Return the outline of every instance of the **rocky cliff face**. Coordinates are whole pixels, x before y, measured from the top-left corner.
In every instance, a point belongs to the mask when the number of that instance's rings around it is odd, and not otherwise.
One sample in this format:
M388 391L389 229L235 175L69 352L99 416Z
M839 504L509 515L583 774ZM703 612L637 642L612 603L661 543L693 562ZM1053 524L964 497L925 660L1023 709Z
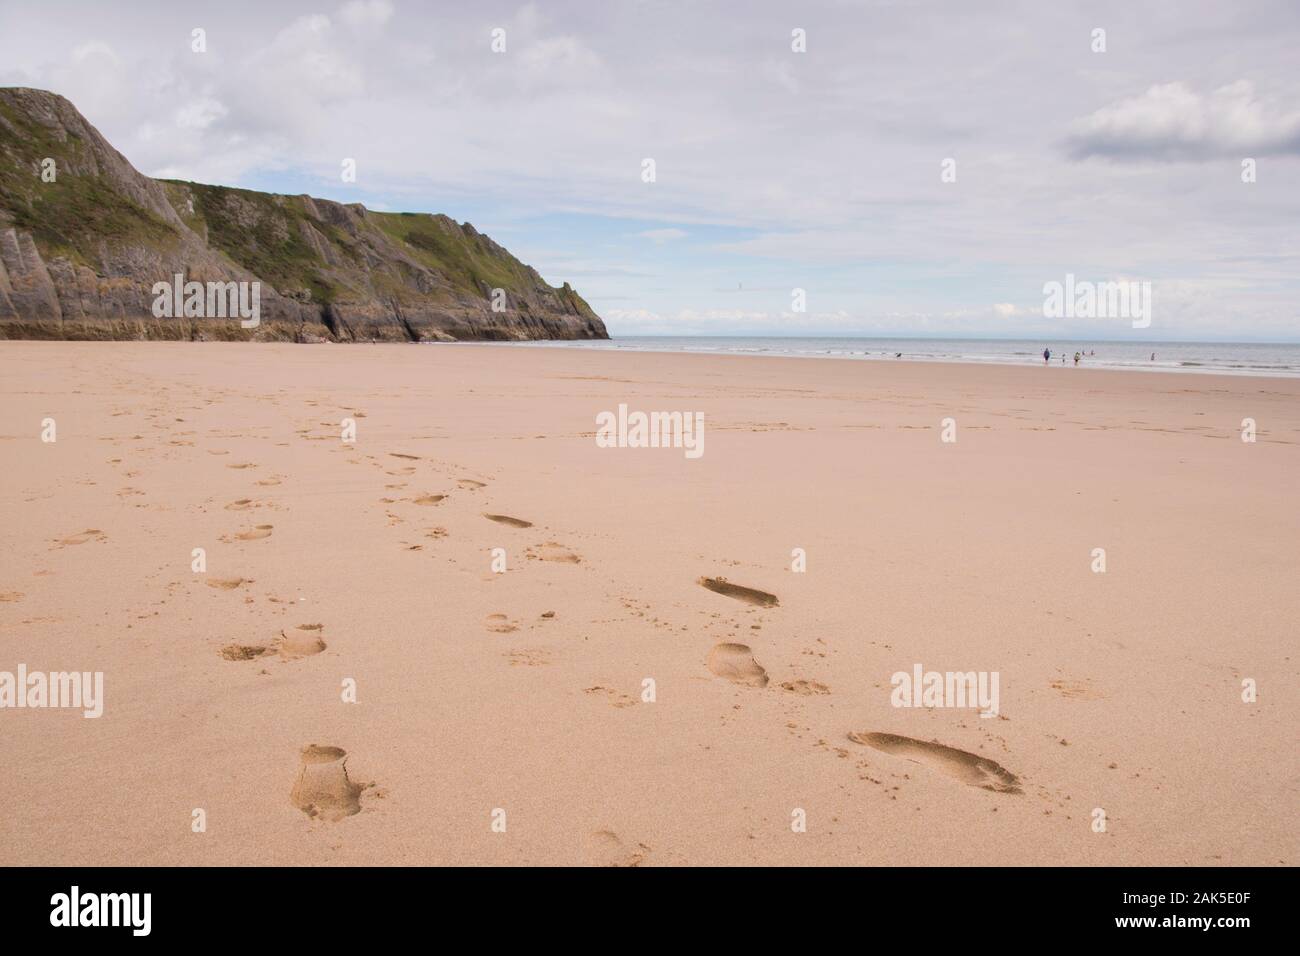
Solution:
M42 90L0 88L0 338L137 339L250 339L288 341L502 340L608 338L603 322L567 283L557 289L473 227L440 215L377 213L355 204L148 178L140 174L63 98ZM260 282L260 324L246 330L237 317L154 317L154 283L171 281L178 272L189 282Z

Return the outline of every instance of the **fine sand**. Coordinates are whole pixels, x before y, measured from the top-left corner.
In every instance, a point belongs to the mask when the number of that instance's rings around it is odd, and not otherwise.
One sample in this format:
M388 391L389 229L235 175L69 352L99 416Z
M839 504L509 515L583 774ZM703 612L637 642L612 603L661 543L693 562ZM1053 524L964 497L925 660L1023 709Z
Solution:
M0 709L0 864L1295 864L1297 860L1297 625L1300 591L1300 381L1120 372L483 347L1 342L0 671L103 671L104 716L54 709ZM629 409L705 413L705 451L596 447L596 414ZM997 672L1001 711L891 706L891 674L925 670ZM1241 441L1242 419L1255 419L1258 441ZM956 442L942 442L942 419L954 419ZM355 443L341 441L342 420L355 420ZM57 441L40 441L45 418L54 419Z

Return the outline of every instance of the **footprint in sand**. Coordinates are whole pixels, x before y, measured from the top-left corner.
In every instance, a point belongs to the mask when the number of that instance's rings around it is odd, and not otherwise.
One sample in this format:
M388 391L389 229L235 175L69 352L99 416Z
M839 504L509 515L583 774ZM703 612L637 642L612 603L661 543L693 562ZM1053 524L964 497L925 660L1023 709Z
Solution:
M238 540L242 540L246 541L263 539L269 537L272 533L273 525L267 524L255 526L253 529L238 533L234 536Z
M486 483L470 479L461 479L457 481L457 485L464 490L477 490L486 487Z
M972 753L933 742L927 742L904 736L886 733L865 732L848 734L849 739L888 754L900 757L934 768L966 784L999 793L1018 794L1022 793L1018 777L995 762Z
M535 559L547 562L578 564L582 561L581 556L568 550L565 546L556 542L547 542L526 550L525 555L527 559Z
M259 467L256 463L244 462L246 463L232 463L227 465L228 468L240 470Z
M293 660L321 653L327 646L320 636L324 626L320 623L300 625L292 629L282 630L280 639L276 643L276 649L283 660Z
M243 661L255 659L272 652L271 648L264 645L250 645L230 644L221 648L220 654L225 659L231 661Z
M800 680L782 682L780 686L785 690L802 696L825 695L830 693L828 686L820 682L800 679Z
M601 685L596 685L583 690L585 694L603 697L613 706L620 709L634 706L638 702L628 695L620 693L612 688Z
M531 522L509 516L503 515L484 513L483 516L492 521L509 526L517 528L528 528L533 526Z
M254 502L250 499L239 499L230 503L225 506L225 510L239 511L246 510L253 506Z
M443 494L426 494L412 500L416 505L435 505L444 500L447 496Z
M414 460L420 460L420 456L401 453L389 453L389 456L401 459Z
M262 486L275 486L280 484L282 479L278 477L273 477L271 478L263 479L256 482L257 485Z
M71 535L58 541L58 546L71 546L84 544L93 540L101 543L107 540L107 536L101 531L97 529L88 529L79 533Z
M485 620L485 625L489 631L496 633L511 633L519 629L517 622L512 622L505 614L495 613L487 616Z
M739 684L761 688L766 686L769 679L765 669L753 659L751 647L736 643L720 643L712 648L706 661L708 669L715 675Z
M1103 699L1104 695L1095 689L1091 682L1087 680L1079 680L1061 679L1051 681L1050 686L1066 698L1084 700L1094 700Z
M215 589L228 590L236 589L245 583L251 583L251 579L245 579L241 577L233 578L210 578L205 581L206 585Z
M601 829L590 833L584 843L584 855L586 864L590 866L607 867L636 867L644 860L650 849L647 845L639 843L634 846L627 845L613 830Z
M255 645L231 644L224 646L220 652L222 657L231 661L243 661L256 659L276 653L282 660L291 661L321 653L327 646L320 636L323 624L307 624L288 630L282 630L280 635L271 645Z
M4 592L0 592L0 603L12 603L21 600L24 595L23 592L15 591L8 591Z
M721 577L713 578L702 577L696 582L707 589L716 593L736 599L749 604L764 607L773 607L779 604L778 598L773 594L759 590L733 584Z
M347 752L340 748L313 744L303 748L300 757L300 767L290 795L291 803L311 818L334 822L361 812L359 797L364 787L351 781L346 770Z

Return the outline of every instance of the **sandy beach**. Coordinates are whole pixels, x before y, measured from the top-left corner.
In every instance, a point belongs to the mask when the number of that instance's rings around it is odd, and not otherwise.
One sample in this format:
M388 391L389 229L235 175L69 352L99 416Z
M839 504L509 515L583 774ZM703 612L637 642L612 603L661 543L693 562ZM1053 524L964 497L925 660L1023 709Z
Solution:
M102 717L54 707L0 709L0 864L842 864L1293 865L1297 862L1296 621L1300 613L1300 381L1130 372L456 346L9 342L0 343L3 549L0 553L0 672L103 672ZM619 408L704 414L704 449L598 447L596 417ZM1001 700L991 718L972 707L895 707L892 674L924 671L996 673Z

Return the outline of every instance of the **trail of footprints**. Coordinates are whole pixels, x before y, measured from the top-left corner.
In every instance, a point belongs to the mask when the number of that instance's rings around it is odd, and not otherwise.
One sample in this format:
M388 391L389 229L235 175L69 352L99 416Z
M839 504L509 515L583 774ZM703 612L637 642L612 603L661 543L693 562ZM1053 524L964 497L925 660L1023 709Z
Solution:
M340 747L312 744L302 749L298 769L290 794L291 803L312 819L333 823L361 812L360 794L368 787L351 781L346 767L347 753ZM321 654L327 648L321 624L305 624L281 630L275 639L259 644L231 643L220 648L220 656L228 662L246 662L276 658L286 663ZM607 865L637 865L643 856L635 850L611 852L611 839L616 848L621 841L609 831L598 831L595 837L599 861ZM581 557L558 542L547 541L526 549L526 559L569 564L581 564ZM511 665L535 666L549 662L549 653L540 649L511 650L508 655ZM264 540L272 535L274 527L267 522L221 537L222 542ZM490 632L506 634L519 630L519 622L501 613L489 615L484 624ZM252 579L209 577L204 583L213 589L232 591L252 583ZM531 529L533 522L503 514L483 513L483 518L514 529ZM420 507L435 507L449 498L446 493L425 492L406 500ZM100 531L90 530L57 542L61 546L80 544L93 540L106 540ZM229 511L247 511L263 506L252 498L239 498L223 506ZM457 489L473 493L488 487L486 482L464 478L456 480ZM425 529L424 536L438 541L448 535L443 526ZM384 473L404 478L416 473L415 466L404 466ZM278 475L256 481L259 486L277 486L284 478ZM389 457L410 461L420 461L420 456L390 451ZM629 706L633 701L608 690L616 706ZM240 470L258 467L252 462L227 465ZM544 612L539 621L554 619L554 611ZM405 486L404 482L385 486L393 491ZM383 504L396 504L398 499L384 498ZM407 550L421 550L422 546L406 544Z
M1022 794L1019 777L993 760L943 744L890 733L857 731L847 734L851 742L928 768L970 786L1002 794ZM369 786L352 782L346 768L347 752L338 747L312 744L302 749L298 772L290 793L291 803L311 818L334 823L361 811L360 794ZM233 663L275 658L288 663L317 655L326 650L322 624L306 624L281 630L276 638L264 644L229 644L219 649L222 658ZM726 640L710 649L704 664L712 674L739 686L760 689L768 687L771 678L747 644ZM645 845L628 847L611 830L597 830L587 840L588 862L606 865L637 866L644 857ZM778 608L780 600L772 593L733 583L721 576L699 578L696 583L711 592L757 608ZM556 541L547 541L525 549L526 559L579 565L583 558ZM781 690L800 696L827 695L831 690L819 681L800 679L780 682ZM538 648L509 651L510 664L532 666L548 663L548 653ZM55 541L58 548L108 541L99 529L88 529ZM266 522L223 537L221 541L256 541L270 537L274 527ZM518 630L521 622L498 612L487 617L484 624L491 633L508 634ZM606 698L616 707L633 707L635 700L610 688L598 685L585 689L585 693ZM533 528L533 522L506 514L482 512L482 517L494 523L519 530ZM1054 682L1052 687L1068 697L1091 697L1091 689L1076 682ZM208 578L205 583L211 588L232 591L252 582L251 578ZM435 507L448 499L448 494L427 492L407 500L418 506ZM243 497L225 505L227 511L246 511L263 506L262 502ZM458 490L477 493L487 486L485 482L464 478L455 480ZM264 488L279 485L284 476L274 475L255 482ZM418 469L408 465L384 473L405 478ZM424 532L427 538L445 538L446 528L436 527ZM418 462L421 456L390 451L389 457ZM238 462L225 467L240 470L258 468L255 462ZM18 600L18 593L5 593L3 600ZM543 620L555 616L548 611Z
M957 748L890 733L856 731L848 734L848 740L889 756L914 762L970 786L1005 794L1022 794L1019 777L994 761ZM351 781L346 766L348 753L339 747L313 744L302 749L298 770L289 796L292 804L313 820L336 822L361 811L360 795L368 786ZM277 658L286 663L317 655L326 650L322 624L307 624L281 630L275 639L263 644L231 643L219 650L224 660L236 662ZM764 689L771 683L766 669L756 660L749 644L726 640L711 647L704 664L713 675L742 687ZM586 844L586 861L595 865L639 866L649 848L642 844L627 846L611 829L593 831ZM699 578L696 583L708 591L753 607L767 609L781 606L776 594L731 582L721 576ZM526 560L580 565L582 557L556 541L546 541L524 549ZM804 697L830 694L830 688L817 680L793 679L777 685L785 692ZM520 622L503 613L489 614L483 623L490 633L509 634L520 630ZM548 653L542 650L509 651L510 665L536 666L550 662ZM632 707L636 700L598 684L585 690L586 694L605 698L616 707ZM493 523L518 530L533 528L533 522L506 514L481 512L482 517ZM259 541L272 535L272 524L259 524L221 540ZM92 528L56 542L59 548L106 540L104 533ZM407 499L417 506L436 507L448 499L448 494L427 492ZM231 591L251 582L250 578L208 578L208 587ZM473 493L487 487L485 482L464 478L455 480L458 490ZM225 506L227 510L242 511L261 506L253 499L238 499ZM434 527L424 531L425 538L440 539L447 535L446 528ZM407 477L418 470L413 466L405 466L385 474ZM390 458L420 462L420 456L390 451ZM257 481L262 486L279 485L281 475ZM252 463L239 463L226 466L241 469L258 467ZM410 550L422 550L420 545L405 545ZM555 617L549 611L541 620Z
M944 774L964 784L997 793L1023 794L1019 777L991 759L933 741L925 741L897 734L863 731L848 733L848 740L886 754L908 760ZM765 688L769 682L767 671L755 659L751 648L743 643L724 642L714 645L706 659L706 665L712 674L742 686ZM776 596L767 592L729 583L725 578L702 578L697 583L709 590L755 606L774 607L780 605ZM803 696L829 694L829 688L820 682L801 679L780 683L782 689Z

